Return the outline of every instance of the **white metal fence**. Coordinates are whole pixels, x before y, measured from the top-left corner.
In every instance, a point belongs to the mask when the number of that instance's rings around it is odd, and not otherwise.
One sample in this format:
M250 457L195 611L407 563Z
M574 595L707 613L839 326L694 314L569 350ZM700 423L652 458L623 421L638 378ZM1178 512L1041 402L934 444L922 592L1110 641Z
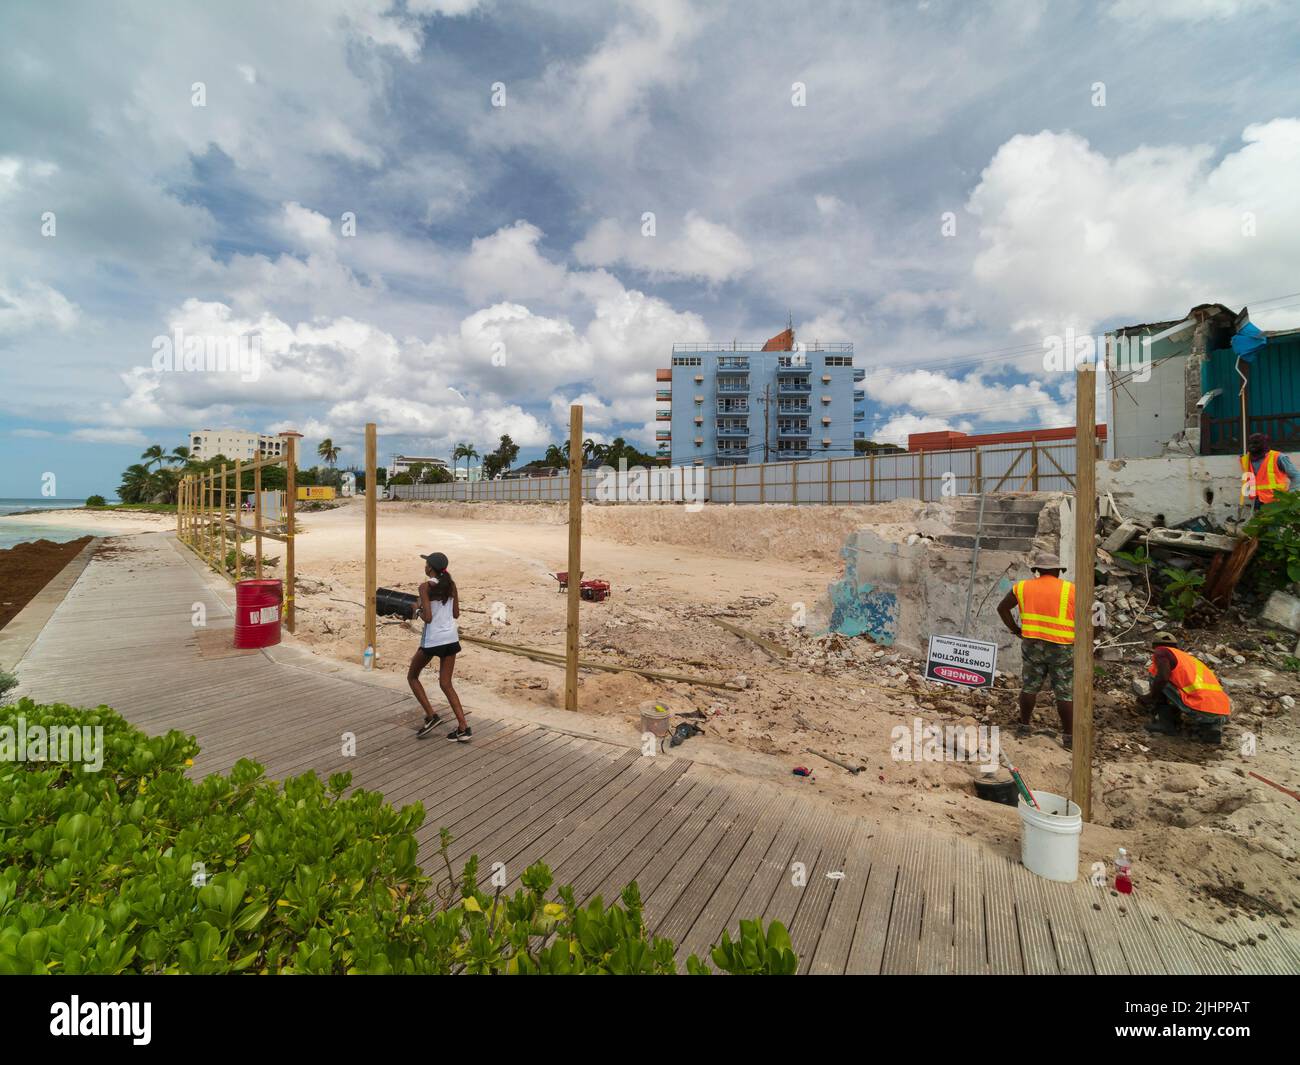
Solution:
M599 502L634 502L852 504L911 498L934 501L946 495L1019 491L1072 491L1076 450L1072 440L1039 444L989 446L960 450L877 454L771 463L592 471L583 471L583 499ZM568 498L568 474L553 477L455 483L389 486L393 498L423 500L526 502L563 501Z

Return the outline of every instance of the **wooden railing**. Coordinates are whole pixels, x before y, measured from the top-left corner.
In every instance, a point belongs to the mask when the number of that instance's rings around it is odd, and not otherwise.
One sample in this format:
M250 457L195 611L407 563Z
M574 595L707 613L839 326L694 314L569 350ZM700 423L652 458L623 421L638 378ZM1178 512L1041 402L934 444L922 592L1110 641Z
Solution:
M1300 413L1281 413L1266 415L1248 416L1248 434L1262 433L1269 438L1270 446L1278 450L1291 451L1300 450ZM1206 455L1241 454L1243 450L1241 417L1210 418L1202 417L1201 453Z
M181 481L178 492L176 537L215 570L234 583L244 578L243 545L247 538L254 540L255 550L252 575L260 579L263 575L263 537L284 543L284 625L291 633L295 631L295 562L296 438L286 435L284 454L246 463L236 460L232 465L224 464L209 474L187 477ZM285 500L281 519L268 523L263 516L262 468L280 465L285 467ZM252 491L254 500L251 525L245 525L241 497L246 488ZM228 561L228 542L234 545L233 562ZM228 506L228 489L233 499L233 508ZM246 475L251 475L251 484L245 484Z

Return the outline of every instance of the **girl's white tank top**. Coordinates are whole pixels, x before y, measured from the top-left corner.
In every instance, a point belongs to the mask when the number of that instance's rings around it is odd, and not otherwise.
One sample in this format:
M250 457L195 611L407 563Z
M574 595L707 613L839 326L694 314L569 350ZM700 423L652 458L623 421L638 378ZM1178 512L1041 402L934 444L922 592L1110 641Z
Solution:
M441 603L435 599L431 600L431 620L425 623L420 647L428 648L458 642L458 628L453 615L453 597L449 597L445 603Z

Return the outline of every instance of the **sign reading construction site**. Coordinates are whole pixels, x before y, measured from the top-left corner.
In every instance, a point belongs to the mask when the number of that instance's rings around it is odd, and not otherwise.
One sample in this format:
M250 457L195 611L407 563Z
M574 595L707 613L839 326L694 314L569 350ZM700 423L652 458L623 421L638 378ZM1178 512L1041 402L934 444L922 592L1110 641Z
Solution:
M925 679L968 688L992 688L997 658L997 644L958 636L934 635L930 639L925 671Z

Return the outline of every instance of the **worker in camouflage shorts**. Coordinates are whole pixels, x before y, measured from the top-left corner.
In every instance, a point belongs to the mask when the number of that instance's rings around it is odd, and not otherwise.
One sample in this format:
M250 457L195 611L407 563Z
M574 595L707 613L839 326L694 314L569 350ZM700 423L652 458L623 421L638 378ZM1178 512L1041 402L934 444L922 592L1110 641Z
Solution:
M1073 583L1061 579L1062 566L1055 556L1042 553L1035 556L1032 566L1033 579L1018 581L999 604L998 612L1007 628L1022 641L1022 689L1019 699L1020 716L1016 731L1017 736L1028 736L1038 691L1050 684L1055 699L1062 730L1061 743L1067 749L1072 748L1074 626L1075 590ZM1013 615L1012 610L1018 611L1019 621Z

